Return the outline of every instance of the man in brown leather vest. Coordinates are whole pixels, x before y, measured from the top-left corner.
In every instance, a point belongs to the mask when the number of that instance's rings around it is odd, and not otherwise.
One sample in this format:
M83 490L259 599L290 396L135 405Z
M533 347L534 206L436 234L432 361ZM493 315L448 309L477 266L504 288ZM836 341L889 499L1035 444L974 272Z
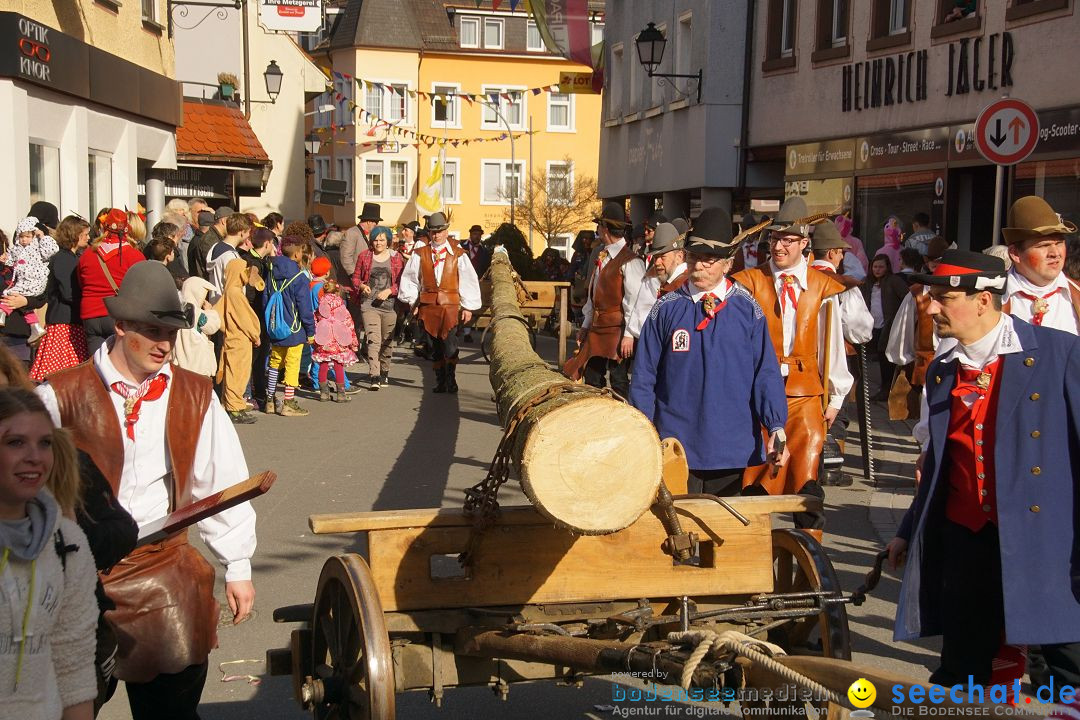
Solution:
M88 454L107 478L118 501L142 528L172 511L223 490L247 478L247 466L234 427L213 392L209 379L168 364L178 330L192 327L193 307L181 304L166 266L150 261L135 264L125 276L118 294L105 301L117 333L84 364L53 374L37 391L56 422L71 433L78 447ZM186 529L161 542L139 547L102 577L106 594L115 607L105 613L119 640L115 677L125 680L132 718L194 720L206 676L209 651L217 645L218 606L214 596L214 569L187 541ZM255 513L247 502L198 523L201 537L225 568L225 594L236 623L249 616L254 600L250 560L255 548Z
M812 232L805 201L796 196L785 202L770 227L771 255L769 262L734 275L732 279L747 287L764 311L785 384L788 406L787 441L792 458L774 477L768 464L747 468L743 478L744 494L774 494L797 493L823 498L825 493L818 481L819 461L827 428L835 419L854 382L846 363L839 307L835 299L844 289L843 285L827 275L808 266L804 256ZM823 513L795 513L795 527L820 531L824 524Z
M478 278L468 254L455 243L448 241L449 222L443 212L436 212L428 218L427 228L430 235L430 242L416 245L403 273L399 286L398 300L410 305L418 302L418 319L422 330L428 338L437 379L435 393L457 393L456 368L458 360L458 338L454 331L460 318L463 323L469 323L473 312L481 308L481 295Z
M629 373L635 338L625 336L626 319L630 314L645 273L644 261L638 256L624 236L629 230L622 204L608 201L597 219L597 235L603 244L588 282L589 296L583 311L584 321L578 336L579 348L577 354L566 362L563 370L573 381L583 378L587 384L597 387L608 385L621 396L627 397L629 392Z

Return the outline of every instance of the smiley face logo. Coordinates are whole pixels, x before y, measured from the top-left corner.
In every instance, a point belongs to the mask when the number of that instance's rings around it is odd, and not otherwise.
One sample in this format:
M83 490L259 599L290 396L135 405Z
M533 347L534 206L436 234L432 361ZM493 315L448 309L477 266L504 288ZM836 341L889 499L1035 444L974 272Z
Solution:
M849 700L853 706L860 709L864 709L870 707L874 702L876 698L876 689L874 685L864 678L859 678L849 687L847 695Z

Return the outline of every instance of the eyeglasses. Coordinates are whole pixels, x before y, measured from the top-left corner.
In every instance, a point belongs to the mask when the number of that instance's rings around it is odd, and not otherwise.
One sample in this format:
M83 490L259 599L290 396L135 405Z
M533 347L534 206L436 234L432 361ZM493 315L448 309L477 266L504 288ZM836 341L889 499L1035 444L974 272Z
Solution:
M690 253L686 255L687 264L698 264L706 266L710 266L723 259L715 256L707 256Z
M804 240L806 238L798 237L774 237L769 239L769 243L770 247L778 244L787 247Z
M43 62L48 63L51 58L51 52L48 47L27 38L23 38L19 40L19 47L22 54L28 57L34 57Z

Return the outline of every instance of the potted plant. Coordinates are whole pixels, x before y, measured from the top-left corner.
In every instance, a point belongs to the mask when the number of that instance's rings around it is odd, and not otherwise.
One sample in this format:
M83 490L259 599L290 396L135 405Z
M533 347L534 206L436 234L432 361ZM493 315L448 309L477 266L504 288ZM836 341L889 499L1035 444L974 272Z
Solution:
M226 100L231 100L238 85L238 79L234 74L226 72L220 72L217 77L219 85L219 91L221 99Z

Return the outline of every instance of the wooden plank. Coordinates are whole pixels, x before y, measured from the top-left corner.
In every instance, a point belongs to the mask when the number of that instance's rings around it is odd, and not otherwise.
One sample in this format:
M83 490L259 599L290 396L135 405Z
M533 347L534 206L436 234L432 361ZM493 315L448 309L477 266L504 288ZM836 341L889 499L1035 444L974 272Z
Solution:
M473 523L460 508L444 508L440 509L417 509L309 515L309 527L316 534L348 533L403 528L446 527L467 527ZM821 510L822 505L819 500L805 496L781 495L782 496L736 497L726 499L730 504L745 514L789 513ZM501 508L498 525L550 525L549 521L530 506L509 506ZM720 507L717 503L696 499L675 501L680 511L689 512L701 504Z
M685 530L697 533L703 542L703 567L677 566L659 548L666 534L658 518L648 512L631 526L613 535L577 537L548 525L499 525L488 530L481 540L474 563L466 577L432 577L432 562L450 568L456 555L467 548L470 531L468 527L429 527L380 530L369 533L370 568L385 611L559 602L591 602L648 597L732 595L771 591L773 583L770 515L739 508L752 522L745 527L717 503L696 500L692 508L683 508Z

